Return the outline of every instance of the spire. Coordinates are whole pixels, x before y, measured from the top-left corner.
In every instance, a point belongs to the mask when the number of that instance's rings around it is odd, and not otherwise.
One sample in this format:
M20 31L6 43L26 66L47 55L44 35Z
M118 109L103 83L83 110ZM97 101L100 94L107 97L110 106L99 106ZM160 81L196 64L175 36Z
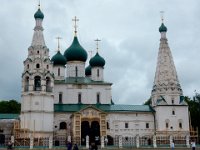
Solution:
M44 16L44 15L40 9L40 1L38 5L38 9L37 11L34 15L35 20L36 24L34 29L34 33L31 46L45 46L45 42L43 34L43 30L42 23Z
M79 19L77 19L76 15L73 20L72 18L72 21L74 21L74 35L77 36L77 29L78 25L77 27L77 21L79 21Z
M152 98L154 102L154 106L156 102L161 96L166 98L167 96L166 102L170 103L171 100L170 99L172 95L177 96L177 97L182 95L182 90L178 79L176 70L171 52L171 51L168 44L167 39L165 35L166 32L162 31L161 34L160 45L158 54L156 71L155 75L154 84L152 92Z

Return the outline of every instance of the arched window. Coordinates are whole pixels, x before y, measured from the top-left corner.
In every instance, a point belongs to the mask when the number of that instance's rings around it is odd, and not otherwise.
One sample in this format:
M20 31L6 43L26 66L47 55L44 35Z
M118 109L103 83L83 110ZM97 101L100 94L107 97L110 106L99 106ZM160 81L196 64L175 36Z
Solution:
M49 69L49 65L47 65L47 69Z
M100 103L100 93L97 93L96 97L97 103Z
M78 93L78 103L82 103L82 97L81 93Z
M34 90L37 91L41 91L41 77L39 76L35 76L34 81Z
M52 92L51 85L51 81L49 77L46 77L46 91L48 92Z
M97 77L99 77L99 69L97 69Z
M27 91L29 91L29 77L26 77L25 80L25 84L24 89L25 93Z
M58 68L58 76L60 76L60 68Z
M172 115L175 115L175 110L172 110Z
M27 64L27 69L29 69L29 64Z
M165 123L166 128L169 128L169 122L170 122L168 118L167 120L166 118Z
M39 51L37 51L37 54L39 54Z
M40 68L40 64L36 64L36 68Z
M59 95L59 104L62 104L62 92L60 92Z
M67 125L66 122L61 122L60 124L60 128L58 129L67 129Z
M78 69L76 65L75 70L75 76L78 77Z

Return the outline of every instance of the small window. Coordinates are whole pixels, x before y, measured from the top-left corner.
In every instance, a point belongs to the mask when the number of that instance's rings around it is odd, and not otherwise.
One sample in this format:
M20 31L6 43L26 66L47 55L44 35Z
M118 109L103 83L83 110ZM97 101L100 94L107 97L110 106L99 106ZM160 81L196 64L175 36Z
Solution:
M125 123L125 128L128 128L128 123Z
M109 122L107 122L107 129L110 129Z
M40 68L40 64L36 64L36 68Z
M166 125L166 128L169 128L169 123L167 121Z
M82 98L81 93L78 93L78 103L81 103L82 102Z
M125 141L128 141L128 137L125 137Z
M62 93L59 93L59 103L62 104Z
M29 69L29 64L27 64L27 69Z
M49 65L47 65L47 69L49 69Z
M97 95L97 103L100 103L100 93L97 93L96 97Z
M99 77L99 69L97 69L97 77Z
M60 76L60 68L58 68L58 76Z
M174 99L172 99L172 104L174 104Z
M183 123L179 122L179 128L183 129L182 128L182 124Z
M173 126L172 126L169 128L173 130Z
M149 128L149 123L146 123L146 128Z
M39 54L39 51L37 51L37 54Z
M172 115L175 115L175 111L173 109L172 111Z
M75 70L75 74L77 78L78 76L78 69L76 65Z

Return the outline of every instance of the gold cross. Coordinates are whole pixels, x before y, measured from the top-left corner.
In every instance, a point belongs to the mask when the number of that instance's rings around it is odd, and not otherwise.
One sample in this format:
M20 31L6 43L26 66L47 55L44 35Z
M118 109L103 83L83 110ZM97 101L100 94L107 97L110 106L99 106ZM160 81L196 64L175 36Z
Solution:
M99 42L102 41L97 38L97 39L93 41L96 41L96 47L98 53L99 47Z
M160 11L161 18L162 24L164 20L164 11Z
M74 25L75 31L74 30L76 36L77 32L77 21L79 21L79 19L77 19L76 15L73 20L72 18L72 21L74 21Z
M60 39L63 39L60 37L56 37L56 38L58 41L58 50L56 51L60 51Z

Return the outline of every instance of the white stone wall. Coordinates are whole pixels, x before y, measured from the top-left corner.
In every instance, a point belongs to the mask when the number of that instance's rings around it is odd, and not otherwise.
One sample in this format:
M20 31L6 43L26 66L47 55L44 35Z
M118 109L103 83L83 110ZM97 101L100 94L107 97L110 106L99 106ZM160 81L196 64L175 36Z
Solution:
M65 66L54 66L53 68L54 76L55 80L64 80L65 78ZM60 75L58 75L58 69L60 69Z
M140 136L153 135L154 133L154 118L152 113L148 112L144 113L140 112L132 112L134 113L127 112L121 113L112 113L108 114L107 119L107 121L109 124L110 129L107 130L107 135L112 135L110 136L114 137L117 135L121 135L125 137L128 136L134 136L138 135ZM128 128L125 128L125 123L128 123ZM146 123L149 123L149 128L146 128Z
M103 69L102 67L92 67L91 72L91 76L92 80L97 81L103 81L104 80ZM97 71L98 72L97 70L99 70L99 77L98 75Z
M77 104L78 102L78 93L81 93L82 97L82 103L85 104L96 104L97 102L97 93L100 93L100 103L103 104L110 104L111 102L111 85L81 85L63 84L55 84L54 87L54 101L55 103L59 103L59 93L63 93L63 104Z
M68 61L66 67L67 65L67 71L66 69L67 73L66 71L67 77L76 77L76 68L77 66L77 70L78 74L77 72L77 77L85 77L85 62L79 61Z
M172 106L157 106L155 107L156 113L156 119L157 131L189 131L189 121L188 106L174 106L170 105ZM170 127L166 128L166 121L168 121ZM180 128L179 127L179 122L182 122L182 129ZM172 114L173 109L175 111L175 115Z

